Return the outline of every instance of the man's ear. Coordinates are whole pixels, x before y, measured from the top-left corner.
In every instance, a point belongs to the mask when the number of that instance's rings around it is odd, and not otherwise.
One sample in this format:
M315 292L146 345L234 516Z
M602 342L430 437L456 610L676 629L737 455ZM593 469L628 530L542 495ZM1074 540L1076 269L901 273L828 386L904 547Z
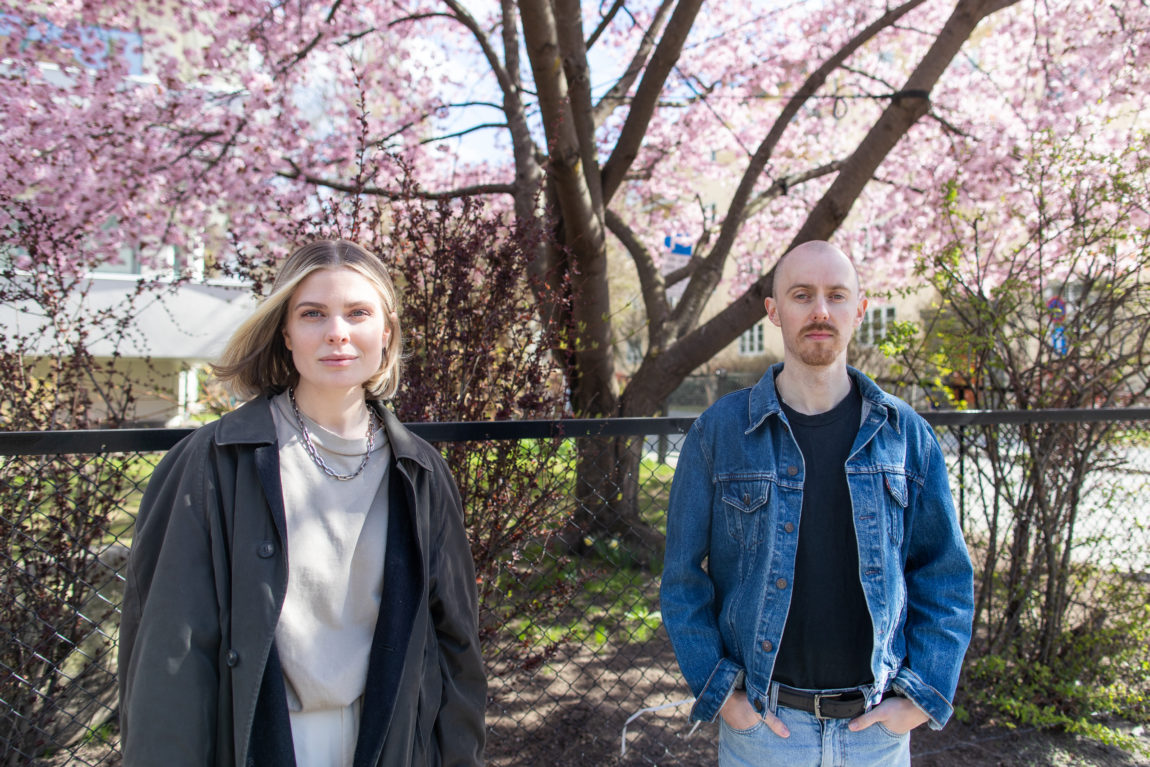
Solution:
M768 319L774 324L781 327L780 321L778 317L777 304L774 298L770 297L765 297L764 302Z
M868 303L868 299L864 296L859 299L859 301L856 318L854 322L854 327L858 328L861 324L865 316Z

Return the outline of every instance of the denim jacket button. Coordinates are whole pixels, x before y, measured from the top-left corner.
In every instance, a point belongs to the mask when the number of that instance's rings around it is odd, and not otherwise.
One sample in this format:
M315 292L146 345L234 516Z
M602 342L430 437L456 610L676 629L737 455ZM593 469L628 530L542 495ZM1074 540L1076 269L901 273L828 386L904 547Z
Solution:
M793 533L795 528L794 524L791 522L787 522L784 526L785 532L789 533Z
M778 578L776 582L777 588L781 589L785 589L787 584L786 580L782 578Z
M761 698L755 698L752 704L755 711L760 714L763 712L764 707Z
M750 503L750 496L748 493L744 493L742 497L743 504L745 505L749 505Z
M797 475L798 471L799 471L797 466L792 465L787 468L787 472L789 476L793 476Z
M772 642L768 640L764 640L761 644L762 651L769 653L773 650L773 646Z

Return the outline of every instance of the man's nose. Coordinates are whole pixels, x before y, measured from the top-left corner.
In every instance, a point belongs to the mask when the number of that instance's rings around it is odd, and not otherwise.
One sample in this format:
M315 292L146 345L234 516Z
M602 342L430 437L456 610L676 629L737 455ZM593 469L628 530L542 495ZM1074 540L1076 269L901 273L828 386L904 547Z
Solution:
M825 319L829 318L829 300L824 296L818 295L813 299L811 311L814 318L819 319Z

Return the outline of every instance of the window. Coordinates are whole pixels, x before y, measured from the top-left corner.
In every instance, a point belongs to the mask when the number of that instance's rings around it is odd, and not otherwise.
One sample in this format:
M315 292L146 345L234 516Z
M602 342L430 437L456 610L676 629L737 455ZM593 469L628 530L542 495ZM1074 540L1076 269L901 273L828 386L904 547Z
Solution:
M644 356L642 339L631 337L625 340L624 358L627 365L638 365L642 363Z
M857 341L860 346L869 347L875 346L881 343L887 332L895 322L897 312L893 306L871 308L864 315L863 320L856 334Z
M743 356L750 356L763 354L765 351L765 340L764 323L760 321L742 334L739 338L738 346L739 354Z

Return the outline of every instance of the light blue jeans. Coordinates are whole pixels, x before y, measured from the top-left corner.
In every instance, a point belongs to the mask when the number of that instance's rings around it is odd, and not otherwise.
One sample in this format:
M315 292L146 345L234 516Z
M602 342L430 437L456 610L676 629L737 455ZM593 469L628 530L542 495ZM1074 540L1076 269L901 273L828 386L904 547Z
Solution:
M748 730L734 730L720 716L720 729L718 759L719 767L878 767L910 767L910 733L896 735L877 723L857 733L848 729L849 719L819 719L804 711L778 706L776 714L790 730L789 738L780 738L761 721Z

